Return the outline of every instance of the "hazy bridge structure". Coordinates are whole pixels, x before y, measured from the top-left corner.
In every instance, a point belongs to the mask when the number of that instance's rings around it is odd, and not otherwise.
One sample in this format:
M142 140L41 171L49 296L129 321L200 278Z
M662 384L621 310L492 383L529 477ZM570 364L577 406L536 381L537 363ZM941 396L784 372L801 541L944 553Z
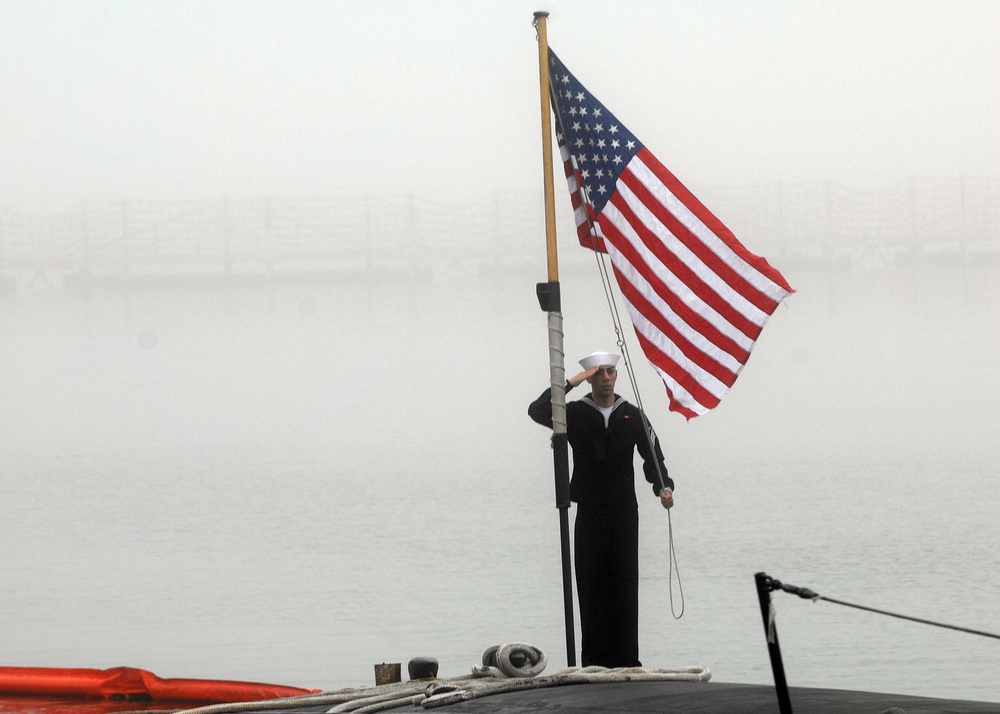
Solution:
M544 232L541 196L534 193L499 193L477 202L449 205L410 195L390 195L154 201L87 202L57 214L28 216L0 210L0 276L8 291L27 281L63 284L67 281L169 279L276 279L306 275L326 277L423 276L433 279L534 268L544 265ZM913 179L887 191L863 191L828 182L697 188L697 194L749 248L779 265L795 262L842 267L915 261L994 259L1000 257L1000 178L966 178L950 180ZM572 245L576 239L568 215L561 215L561 244ZM562 249L563 261L591 260L589 251Z

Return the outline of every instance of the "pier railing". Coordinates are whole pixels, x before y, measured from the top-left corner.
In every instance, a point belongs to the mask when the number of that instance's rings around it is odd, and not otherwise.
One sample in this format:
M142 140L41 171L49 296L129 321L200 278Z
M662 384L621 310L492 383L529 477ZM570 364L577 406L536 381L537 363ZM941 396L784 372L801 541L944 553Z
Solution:
M435 266L443 271L451 263L480 264L521 260L537 222L528 211L501 196L491 203L444 205L405 195L349 197L222 199L210 201L146 201L88 202L54 215L29 216L0 211L0 270L58 271L71 269L85 274L214 271L222 272L249 271L270 273L305 269L349 272L379 270L414 271Z
M394 271L443 275L538 264L544 257L538 247L543 232L541 198L537 194L511 192L468 203L446 204L410 195L383 195L274 198L227 198L199 201L92 201L49 215L27 215L0 210L0 272L7 276L18 271L42 274L62 271L81 275L212 272L216 273L253 272L268 274L299 270L338 272ZM799 259L845 265L865 260L886 263L948 254L964 258L985 253L1000 257L1000 178L968 178L948 180L914 179L887 190L865 191L829 182L697 188L698 196L754 251L776 261ZM563 251L565 260L586 259L586 251ZM563 236L574 236L567 210Z

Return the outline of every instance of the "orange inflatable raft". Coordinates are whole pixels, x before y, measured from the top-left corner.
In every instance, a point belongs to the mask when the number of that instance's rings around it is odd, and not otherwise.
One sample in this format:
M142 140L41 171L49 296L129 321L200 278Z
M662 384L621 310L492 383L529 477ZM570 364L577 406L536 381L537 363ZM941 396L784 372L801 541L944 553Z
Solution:
M145 670L127 667L117 667L104 670L77 668L0 667L0 694L26 695L140 701L181 701L211 703L256 701L311 694L320 691L280 685L239 681L163 678Z

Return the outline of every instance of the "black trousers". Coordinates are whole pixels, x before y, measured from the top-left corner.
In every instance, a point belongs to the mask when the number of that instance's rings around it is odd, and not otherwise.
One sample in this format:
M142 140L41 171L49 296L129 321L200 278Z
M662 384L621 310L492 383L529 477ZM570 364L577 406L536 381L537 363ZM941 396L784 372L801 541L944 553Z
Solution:
M582 666L624 667L641 666L638 656L638 511L636 507L608 507L591 504L578 504L575 525L575 563L582 632Z

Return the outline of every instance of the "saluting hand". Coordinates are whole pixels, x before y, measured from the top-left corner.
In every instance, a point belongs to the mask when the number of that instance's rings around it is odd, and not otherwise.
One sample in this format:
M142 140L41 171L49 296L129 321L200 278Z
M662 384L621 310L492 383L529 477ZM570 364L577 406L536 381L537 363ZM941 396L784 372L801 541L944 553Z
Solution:
M588 369L568 379L569 384L574 387L578 386L591 377L600 369L596 366Z

